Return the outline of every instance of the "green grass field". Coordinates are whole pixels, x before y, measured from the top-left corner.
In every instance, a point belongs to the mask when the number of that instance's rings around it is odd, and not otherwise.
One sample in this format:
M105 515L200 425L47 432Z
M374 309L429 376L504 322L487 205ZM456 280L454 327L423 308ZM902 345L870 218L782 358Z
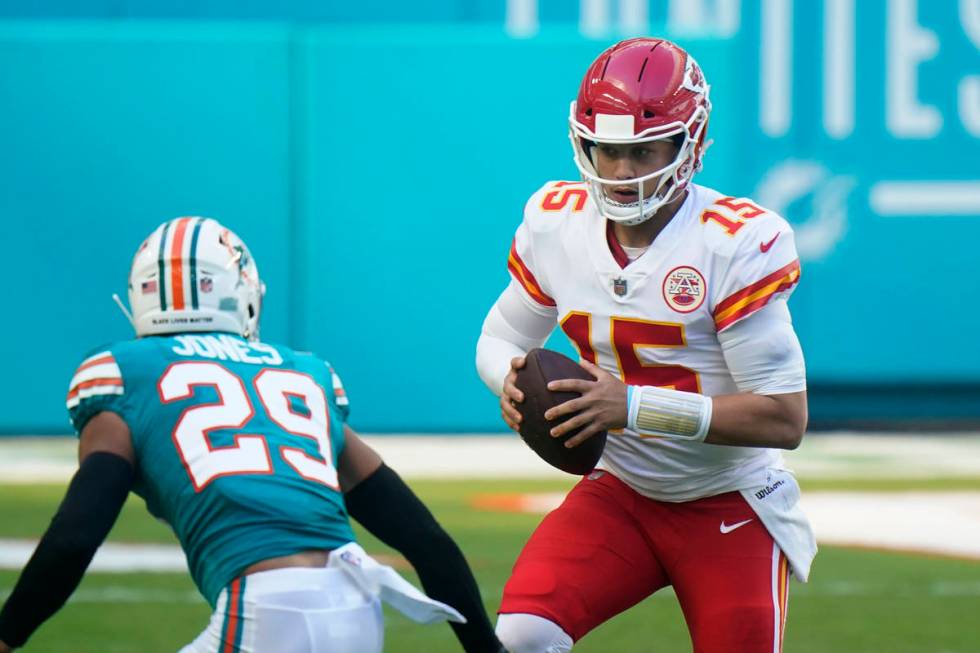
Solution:
M824 546L816 559L809 585L792 584L785 651L798 653L859 652L957 653L980 652L980 563ZM70 603L36 634L24 651L38 653L150 653L177 650L203 630L210 611L186 574L89 574ZM474 511L467 503L473 494L556 491L570 486L559 481L428 481L411 483L463 548L478 577L488 610L495 611L512 562L540 516ZM636 653L690 651L690 644L683 619L673 594L664 590L591 633L576 648L576 653ZM63 492L63 486L0 486L0 538L35 538L43 531ZM392 653L440 653L460 650L447 625L419 626L389 612L385 650ZM122 542L174 542L168 530L147 515L141 501L132 497L110 538ZM908 490L980 489L980 478L941 481L803 482L804 489ZM0 596L6 597L16 580L16 572L0 570ZM371 553L387 552L378 542L359 532L363 546Z

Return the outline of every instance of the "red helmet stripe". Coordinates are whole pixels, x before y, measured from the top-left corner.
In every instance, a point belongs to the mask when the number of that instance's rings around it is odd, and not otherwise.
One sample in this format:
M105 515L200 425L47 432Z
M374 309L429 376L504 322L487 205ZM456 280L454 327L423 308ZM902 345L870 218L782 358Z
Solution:
M170 262L171 262L171 281L173 300L173 308L176 310L181 310L185 308L183 273L183 264L182 253L186 231L189 224L192 219L188 217L179 219L176 226L172 242Z

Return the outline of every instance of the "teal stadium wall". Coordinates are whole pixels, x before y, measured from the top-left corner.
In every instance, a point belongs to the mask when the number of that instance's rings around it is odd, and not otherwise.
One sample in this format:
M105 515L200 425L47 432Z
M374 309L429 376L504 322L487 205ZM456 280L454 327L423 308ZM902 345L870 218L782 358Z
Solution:
M511 39L499 25L454 19L446 24L339 25L161 20L61 22L13 20L0 23L0 204L6 254L0 260L7 310L0 328L5 373L0 379L0 433L67 433L62 399L71 371L87 350L132 333L109 295L124 292L130 256L142 238L161 221L182 214L210 214L234 228L251 246L268 286L263 337L317 352L332 361L348 385L356 429L385 432L486 432L502 430L494 400L475 375L472 355L484 313L506 283L505 256L525 198L547 179L576 177L566 137L566 113L585 64L618 34L589 40L571 26L544 25L533 38ZM712 146L700 182L776 206L805 234L804 280L791 303L810 367L812 418L819 421L980 417L980 351L972 342L979 286L973 261L980 216L956 207L898 216L881 194L891 181L926 194L932 188L905 182L980 182L980 141L969 105L972 75L980 75L980 39L955 8L922 3L917 21L941 34L939 53L920 64L916 100L939 113L939 132L912 138L888 120L888 70L887 30L896 30L880 3L861 3L857 11L856 106L850 132L826 124L821 8L793 2L788 87L759 82L765 56L775 46L755 3L744 3L741 30L727 38L675 34L695 53L713 85ZM785 91L788 101L775 115L762 99ZM436 16L460 5L431 4Z

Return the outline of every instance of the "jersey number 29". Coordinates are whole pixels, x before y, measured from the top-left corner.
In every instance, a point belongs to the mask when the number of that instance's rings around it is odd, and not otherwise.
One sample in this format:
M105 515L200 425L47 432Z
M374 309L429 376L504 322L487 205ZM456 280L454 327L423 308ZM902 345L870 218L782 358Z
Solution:
M273 474L273 468L268 443L262 435L235 434L233 446L213 448L207 435L214 430L243 428L256 413L242 379L219 364L210 362L179 362L170 366L158 381L158 393L163 404L192 398L195 387L213 386L218 395L218 402L192 405L182 413L173 431L173 440L197 492L219 477L240 474ZM294 371L266 368L254 378L253 384L267 416L284 431L293 435L311 439L316 443L319 456L311 456L299 447L280 446L278 454L302 477L339 490L337 471L333 465L329 431L329 413L323 389L308 375ZM309 408L309 414L296 413L290 406L290 397L297 397Z

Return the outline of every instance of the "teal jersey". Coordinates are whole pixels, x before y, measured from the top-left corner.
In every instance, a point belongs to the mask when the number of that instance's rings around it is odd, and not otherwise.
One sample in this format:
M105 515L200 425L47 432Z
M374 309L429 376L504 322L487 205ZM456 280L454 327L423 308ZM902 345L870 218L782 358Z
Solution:
M190 572L200 591L213 607L221 590L252 563L305 550L333 549L354 540L335 469L343 446L348 403L339 379L322 359L281 346L247 341L231 334L207 333L136 339L100 349L82 361L71 382L67 402L72 424L80 434L88 420L101 411L116 412L130 428L137 462L136 493L144 499L150 512L171 525L186 555Z

